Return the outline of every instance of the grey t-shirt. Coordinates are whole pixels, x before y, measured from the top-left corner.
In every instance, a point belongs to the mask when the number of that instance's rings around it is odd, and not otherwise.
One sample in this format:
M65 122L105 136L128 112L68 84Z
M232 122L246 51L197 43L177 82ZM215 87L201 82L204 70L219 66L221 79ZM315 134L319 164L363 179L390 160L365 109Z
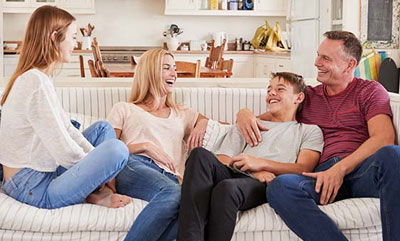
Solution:
M216 155L223 154L231 157L243 153L259 158L271 160L279 162L290 163L295 163L300 150L307 149L317 151L321 153L323 149L323 133L317 125L311 125L300 123L296 121L286 122L280 122L260 121L263 125L269 128L269 131L261 131L262 138L262 142L254 147L249 146L240 133L236 125L233 125L224 138L220 146L215 152Z

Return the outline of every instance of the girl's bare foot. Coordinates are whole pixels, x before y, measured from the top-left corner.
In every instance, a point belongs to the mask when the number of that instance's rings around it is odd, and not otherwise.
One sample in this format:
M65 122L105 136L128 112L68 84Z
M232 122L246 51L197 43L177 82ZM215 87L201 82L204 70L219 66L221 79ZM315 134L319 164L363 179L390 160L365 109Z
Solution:
M117 208L125 206L130 203L131 199L130 197L124 195L118 194L111 192L105 188L106 189L103 188L93 193L87 197L86 201L89 203L112 208Z

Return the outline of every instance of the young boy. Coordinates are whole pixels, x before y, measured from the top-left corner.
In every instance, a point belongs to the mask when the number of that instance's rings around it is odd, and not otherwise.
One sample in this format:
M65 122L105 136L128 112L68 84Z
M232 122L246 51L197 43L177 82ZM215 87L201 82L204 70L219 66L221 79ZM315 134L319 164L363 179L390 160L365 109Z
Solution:
M266 191L266 185L278 175L292 173L311 172L317 164L323 147L323 138L321 130L315 125L309 125L298 123L295 118L296 112L300 109L305 96L306 87L302 77L293 73L282 72L273 74L268 89L266 101L267 107L272 116L271 120L262 123L270 129L262 133L263 142L254 147L248 146L235 125L228 132L221 145L214 154L202 148L194 149L187 160L182 189L181 204L179 218L179 225L178 240L184 241L191 240L215 240L222 241L231 239L235 226L237 212L255 207L267 202Z

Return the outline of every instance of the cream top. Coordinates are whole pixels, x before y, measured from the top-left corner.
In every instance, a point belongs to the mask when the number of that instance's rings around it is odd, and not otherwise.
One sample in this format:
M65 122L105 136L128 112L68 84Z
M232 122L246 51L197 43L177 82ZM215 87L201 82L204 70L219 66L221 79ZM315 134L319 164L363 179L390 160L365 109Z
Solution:
M0 125L0 163L12 168L30 168L38 171L47 172L54 172L59 165L69 168L86 156L94 148L84 137L71 123L69 118L59 102L51 79L44 73L36 69L32 69L27 71L17 78L2 109L2 117Z
M186 148L185 142L193 128L198 118L198 112L194 111L193 109L181 107L178 112L172 109L168 118L163 118L155 116L146 111L133 103L121 102L114 105L107 119L114 128L122 130L120 138L125 144L136 144L146 142L150 142L160 148L170 156L175 162L175 168L177 172L173 173L169 168L154 160L157 165L169 172L182 177L184 171Z

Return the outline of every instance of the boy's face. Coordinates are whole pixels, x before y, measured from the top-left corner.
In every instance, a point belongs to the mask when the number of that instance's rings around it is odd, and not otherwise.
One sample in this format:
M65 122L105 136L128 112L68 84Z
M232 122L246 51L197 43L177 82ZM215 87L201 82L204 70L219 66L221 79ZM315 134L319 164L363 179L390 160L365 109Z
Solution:
M284 79L279 77L276 77L271 80L269 85L267 88L267 94L266 101L268 109L272 114L282 112L289 112L292 114L296 114L297 109L299 104L303 101L304 97L304 93L295 93L293 85Z

